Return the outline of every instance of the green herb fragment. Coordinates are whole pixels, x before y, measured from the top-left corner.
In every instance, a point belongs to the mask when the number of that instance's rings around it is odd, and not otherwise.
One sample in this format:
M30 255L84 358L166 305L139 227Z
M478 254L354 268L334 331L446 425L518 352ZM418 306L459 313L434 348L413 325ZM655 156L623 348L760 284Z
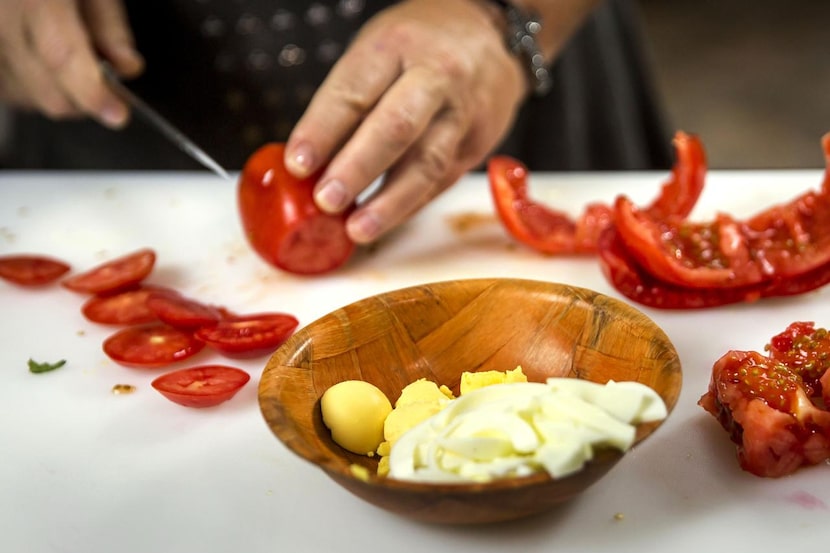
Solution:
M41 363L37 362L32 359L29 359L28 364L29 371L32 373L43 373L55 370L66 364L66 360L61 360L54 363Z

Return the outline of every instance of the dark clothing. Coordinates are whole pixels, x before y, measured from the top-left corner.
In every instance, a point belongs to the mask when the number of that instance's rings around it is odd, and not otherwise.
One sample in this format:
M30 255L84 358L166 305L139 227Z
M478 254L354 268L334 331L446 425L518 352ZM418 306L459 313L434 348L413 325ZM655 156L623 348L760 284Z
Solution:
M390 2L375 0L260 1L176 0L160 3L126 1L138 48L147 61L145 74L128 85L228 169L237 170L258 146L269 141L284 141L323 78L361 25ZM671 159L670 138L662 124L639 34L636 2L625 0L608 0L571 40L553 68L554 88L547 96L529 99L522 108L514 129L498 150L522 160L533 170L611 170L668 168ZM35 114L15 114L10 155L1 165L11 168L132 169L198 169L202 168L137 117L122 131L110 131L91 121L53 122Z

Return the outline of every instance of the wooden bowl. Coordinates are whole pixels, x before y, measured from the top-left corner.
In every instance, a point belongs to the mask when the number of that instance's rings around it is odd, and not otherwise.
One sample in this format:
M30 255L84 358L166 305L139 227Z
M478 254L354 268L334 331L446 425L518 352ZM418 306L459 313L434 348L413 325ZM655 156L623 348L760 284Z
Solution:
M521 364L529 380L542 382L549 376L566 376L600 382L634 380L650 386L660 394L671 412L681 388L681 367L675 348L662 330L641 312L622 302L590 290L553 283L513 279L476 279L431 283L385 293L342 307L301 329L272 356L264 370L258 392L261 411L274 434L292 451L323 469L333 480L364 500L395 513L423 521L459 524L510 520L545 511L577 495L608 472L624 455L616 450L601 450L582 471L561 479L552 479L545 473L481 484L423 484L376 477L377 459L350 453L334 443L322 421L320 398L328 387L347 379L362 379L379 387L393 404L404 386L422 377L449 386L457 396L462 371L510 370ZM637 444L659 427L657 422L638 426ZM371 475L368 481L354 476L352 464L365 466Z

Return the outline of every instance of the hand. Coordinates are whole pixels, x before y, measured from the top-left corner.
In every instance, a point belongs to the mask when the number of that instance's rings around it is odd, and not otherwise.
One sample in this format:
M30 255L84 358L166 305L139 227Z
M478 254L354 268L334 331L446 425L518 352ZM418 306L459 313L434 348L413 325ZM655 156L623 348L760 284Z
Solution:
M110 128L126 124L129 110L106 86L99 68L99 59L107 60L122 76L135 76L143 70L143 60L136 50L121 0L0 0L0 100L24 108L37 110L54 119L84 116L91 116Z
M315 189L315 200L322 210L334 213L344 210L381 175L385 175L381 191L364 203L347 219L347 232L356 243L369 243L406 219L482 161L505 135L529 86L521 64L505 47L499 16L488 3L477 0L407 0L389 8L368 22L322 85L287 142L286 165L296 176L304 177L328 162L328 166Z

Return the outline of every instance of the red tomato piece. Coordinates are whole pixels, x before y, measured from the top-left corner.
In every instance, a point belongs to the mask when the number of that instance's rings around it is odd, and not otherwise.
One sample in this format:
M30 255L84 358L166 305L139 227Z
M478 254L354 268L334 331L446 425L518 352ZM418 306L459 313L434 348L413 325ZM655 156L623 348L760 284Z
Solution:
M824 328L816 328L813 322L799 322L792 322L784 331L772 337L770 341L765 347L769 357L774 360L784 364L800 376L811 398L821 396L822 390L821 378L830 372L830 333Z
M587 206L584 213L575 220L563 212L554 210L531 199L528 190L528 170L521 162L506 156L495 156L488 163L488 179L497 214L508 232L518 241L542 253L549 254L588 254L596 252L600 234L614 224L614 214L610 206L602 203L592 203ZM695 136L677 132L674 142L677 158L671 177L663 186L659 195L645 211L659 218L670 216L686 217L692 210L703 188L706 165L702 145Z
M176 296L177 292L173 290L154 286L140 286L124 291L106 295L96 295L87 300L82 307L82 313L90 321L101 324L118 325L131 325L150 322L157 320L156 313L148 306L148 299L152 296Z
M162 375L152 381L151 385L164 396L175 403L188 407L202 408L214 406L229 400L250 380L250 375L241 369L220 365L204 365L175 371Z
M156 322L128 327L117 332L104 341L103 350L112 359L120 364L131 367L144 368L153 368L166 366L193 356L204 348L204 343L194 337L192 333L184 330L175 328L160 322Z
M195 300L178 295L172 295L171 294L151 294L147 300L148 309L163 322L178 328L191 329L212 324L223 318L223 311L219 308L203 304Z
M54 282L70 270L70 266L65 262L52 258L40 255L30 255L20 254L18 255L8 255L0 256L0 278L22 286L40 286Z
M272 353L292 334L299 324L297 319L292 315L280 313L264 313L258 314L239 316L233 319L222 320L213 325L199 328L195 332L195 337L225 355L236 357L253 357Z
M793 472L802 466L820 463L830 459L830 413L815 406L808 397L800 376L785 365L755 352L729 351L714 364L709 389L699 400L699 405L715 417L737 445L739 464L745 470L762 477L779 477Z
M629 199L622 197L617 200L614 213L615 227L632 256L653 276L663 281L690 288L722 288L741 287L776 281L785 282L816 271L821 272L830 262L830 192L826 178L821 192L809 191L786 204L772 207L742 222L724 214L707 223L694 223L672 217L660 219L635 208ZM830 132L823 140L827 163L830 167Z
M121 257L108 261L85 272L71 277L63 281L63 285L70 290L83 293L104 294L126 289L136 285L149 275L155 265L156 253L150 249L142 249Z
M284 143L269 143L257 150L247 161L240 176L238 188L238 204L245 236L252 247L264 260L282 270L292 273L307 275L321 274L335 270L344 264L353 253L355 246L346 234L345 220L350 210L338 215L326 214L317 207L313 199L313 188L321 172L304 179L298 179L290 174L284 166Z

